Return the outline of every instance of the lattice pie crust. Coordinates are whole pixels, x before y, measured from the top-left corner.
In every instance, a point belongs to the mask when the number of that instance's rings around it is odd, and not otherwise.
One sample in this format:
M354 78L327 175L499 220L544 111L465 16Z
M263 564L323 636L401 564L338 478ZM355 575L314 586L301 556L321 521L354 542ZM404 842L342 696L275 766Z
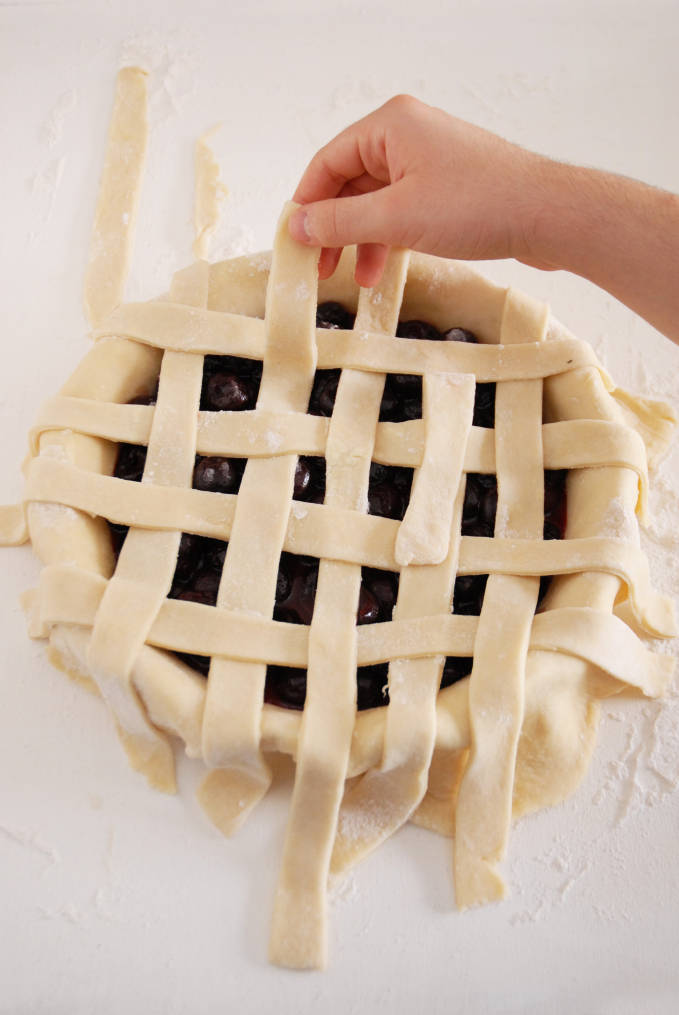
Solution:
M31 435L24 504L0 513L0 535L7 544L29 537L44 566L38 587L25 597L32 635L49 639L49 659L61 669L96 686L109 708L130 761L158 790L175 791L171 733L208 767L199 798L210 818L226 835L236 830L270 785L269 751L286 752L296 760L296 776L273 918L270 953L274 963L296 967L321 967L326 961L326 887L329 870L343 872L409 819L448 836L454 834L455 897L460 908L500 898L505 889L497 867L505 853L511 817L564 800L583 776L595 738L598 699L629 687L660 696L671 678L671 658L648 651L635 631L663 638L677 633L671 603L652 589L634 512L645 521L648 462L664 451L673 422L668 408L617 391L592 352L527 295L492 284L463 265L394 249L379 287L358 292L349 250L331 280L317 283L317 252L297 246L287 232L288 206L277 228L273 252L209 265L204 259L175 275L168 296L150 303L126 304L122 296L146 140L144 72L127 68L120 75L85 292L95 344L57 396L44 405ZM183 531L229 541L216 607L167 598ZM265 364L256 410L239 412L198 411L204 354L245 356ZM281 550L321 558L311 627L271 620ZM370 461L416 469L411 500L402 522L366 514ZM493 539L459 535L467 472L497 474L499 505ZM361 565L400 572L393 621L356 628ZM377 422L386 372L423 376L423 419L402 423ZM237 496L191 489L195 453L248 458ZM262 704L266 663L307 668L307 695L303 713ZM544 469L567 469L568 522L564 540L542 540ZM399 315L472 329L481 344L414 342L394 337ZM324 504L292 502L292 483L299 454L325 456L328 474ZM356 714L356 667L389 661L389 705ZM315 368L343 369L331 419L306 414ZM480 617L451 614L455 576L490 574ZM143 480L135 484L112 475L118 442L149 446ZM352 331L316 330L318 300L337 300L358 313ZM495 430L472 427L475 382L496 382ZM439 692L444 658L474 655L471 676ZM207 237L215 174L201 176L199 243ZM212 656L207 681L167 650ZM105 519L131 526L116 566ZM156 406L127 403L161 377ZM535 613L540 575L556 575L540 613Z

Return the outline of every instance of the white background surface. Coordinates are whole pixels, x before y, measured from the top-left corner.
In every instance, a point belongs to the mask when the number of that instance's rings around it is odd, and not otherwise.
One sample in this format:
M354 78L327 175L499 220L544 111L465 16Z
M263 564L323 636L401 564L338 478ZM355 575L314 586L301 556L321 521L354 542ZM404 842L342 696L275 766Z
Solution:
M200 767L179 757L180 796L155 795L129 770L102 705L47 666L43 644L28 642L17 598L39 573L29 548L2 551L0 687L0 1011L4 1013L412 1012L595 1013L675 1012L679 996L674 950L678 929L679 705L616 701L607 707L600 747L587 779L573 801L515 827L506 870L513 894L505 904L461 916L453 910L450 843L420 830L407 828L333 891L329 972L296 974L266 966L268 924L287 807L287 786L277 788L232 842L219 838L193 800ZM193 141L206 129L221 121L214 143L230 193L213 257L270 247L276 216L313 152L339 129L403 90L550 155L612 169L676 190L679 143L677 118L679 10L674 2L526 2L319 3L99 2L0 3L0 239L3 327L1 500L18 499L25 435L42 400L55 391L88 347L79 299L115 72L125 58L151 69L152 134L130 296L144 299L163 291L173 270L190 261ZM575 333L589 340L621 385L675 401L679 351L610 297L579 279L500 263L484 266L495 280L515 283L551 303L554 313ZM677 594L677 451L663 468L650 548L658 585Z

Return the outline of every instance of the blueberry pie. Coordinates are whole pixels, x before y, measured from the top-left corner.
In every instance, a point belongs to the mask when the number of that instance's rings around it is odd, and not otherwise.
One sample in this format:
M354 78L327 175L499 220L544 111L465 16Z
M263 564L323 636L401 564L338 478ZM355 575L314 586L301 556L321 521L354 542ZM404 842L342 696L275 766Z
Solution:
M647 650L636 631L664 638L677 632L671 602L653 590L637 530L646 513L647 465L664 450L674 423L667 408L617 391L589 346L568 333L540 302L488 282L465 265L393 249L380 285L360 291L353 281L353 252L346 251L333 278L317 281L317 252L297 245L287 233L288 205L277 228L273 252L211 264L201 259L175 276L167 296L148 303L125 303L122 292L145 145L144 72L128 68L120 73L86 289L95 343L58 395L43 406L32 434L24 503L0 513L0 534L6 543L30 539L45 568L25 602L32 636L46 638L54 665L95 685L110 710L130 762L159 790L175 790L171 733L207 765L199 800L214 823L227 834L235 831L269 787L271 751L294 756L296 775L274 909L270 953L273 963L318 968L326 959L326 889L329 871L343 872L409 820L454 838L455 894L459 908L498 899L505 891L499 871L512 818L566 798L584 774L596 735L598 700L630 686L657 697L671 676L670 658Z

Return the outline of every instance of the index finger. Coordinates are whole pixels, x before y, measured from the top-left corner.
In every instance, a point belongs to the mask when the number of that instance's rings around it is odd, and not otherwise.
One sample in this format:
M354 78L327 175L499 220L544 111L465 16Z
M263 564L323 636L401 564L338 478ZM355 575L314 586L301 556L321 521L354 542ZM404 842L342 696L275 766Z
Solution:
M337 197L348 182L367 175L382 183L389 182L386 170L386 161L374 156L380 145L379 136L371 138L364 127L369 116L349 126L317 152L305 170L293 197L294 201L303 204Z

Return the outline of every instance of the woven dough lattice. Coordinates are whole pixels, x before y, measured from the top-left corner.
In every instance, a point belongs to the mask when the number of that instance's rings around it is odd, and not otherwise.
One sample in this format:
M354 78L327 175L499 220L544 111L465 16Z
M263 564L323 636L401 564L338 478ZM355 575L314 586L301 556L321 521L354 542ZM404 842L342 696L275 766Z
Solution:
M234 832L270 786L269 751L285 751L296 758L296 775L273 918L271 959L289 967L323 966L326 955L326 888L329 871L344 871L410 819L455 838L455 894L460 908L499 898L505 890L496 866L504 855L512 816L561 800L577 785L587 763L596 728L596 700L629 685L648 695L661 695L672 673L669 657L648 652L633 629L664 637L675 633L672 604L652 589L634 512L646 516L647 452L660 453L672 424L660 406L617 393L589 347L550 319L547 308L514 290L501 290L459 264L393 250L380 286L359 292L352 281L351 251L319 293L316 252L294 244L287 231L288 206L278 226L272 254L214 264L202 260L176 275L166 299L126 305L122 291L145 142L145 90L143 73L129 69L120 75L86 293L96 343L58 396L46 402L33 431L23 508L4 509L0 521L6 543L30 536L46 568L27 602L32 635L49 638L51 659L64 670L94 682L112 714L131 762L160 790L175 789L170 732L209 767L199 795L204 808L224 833ZM183 532L229 541L215 607L168 598ZM205 355L243 357L264 363L256 409L214 413L199 409ZM281 552L320 558L312 622L308 627L272 620ZM367 514L369 471L372 462L415 469L410 500L402 522ZM497 475L498 503L494 537L461 536L465 478L469 472ZM400 574L392 621L356 627L362 566ZM400 423L378 422L386 373L422 376L423 419ZM247 459L237 495L192 489L195 453ZM306 699L302 714L263 704L267 664L307 669ZM564 540L543 540L544 469L568 469L568 525ZM414 342L395 337L400 313L473 329L481 344ZM356 667L388 662L389 706L356 713ZM298 455L323 456L328 470L323 504L292 500ZM480 617L451 613L457 575L489 574ZM331 418L307 414L315 370L342 369ZM356 310L354 329L329 332L315 328L318 299L339 299ZM135 483L113 476L117 444L147 446L143 481ZM474 391L478 382L496 383L495 429L473 427ZM474 657L470 676L439 693L445 657ZM169 653L198 653L212 658L206 681ZM116 564L104 519L130 528ZM156 405L128 404L159 378ZM556 574L543 608L537 613L539 578Z

